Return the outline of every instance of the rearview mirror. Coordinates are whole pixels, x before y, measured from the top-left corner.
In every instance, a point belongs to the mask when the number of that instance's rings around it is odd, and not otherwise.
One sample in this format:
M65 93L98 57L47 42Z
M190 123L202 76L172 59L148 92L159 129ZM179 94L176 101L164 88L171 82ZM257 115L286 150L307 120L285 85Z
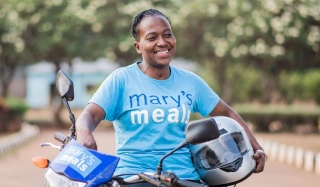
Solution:
M66 73L61 70L59 70L57 74L56 83L56 87L59 93L59 94L62 98L66 98L67 101L72 101L74 98L74 88L72 80L70 79Z
M191 122L187 125L186 134L186 140L188 143L195 144L203 143L217 138L220 136L220 132L216 122L212 117L208 118L197 120Z
M220 132L216 122L213 118L209 117L211 118L207 118L193 121L189 123L188 124L186 130L186 140L184 141L177 147L162 157L157 167L156 175L154 176L159 177L162 171L162 164L164 159L179 149L180 149L188 145L188 143L193 144L198 144L213 140L219 137L220 136Z

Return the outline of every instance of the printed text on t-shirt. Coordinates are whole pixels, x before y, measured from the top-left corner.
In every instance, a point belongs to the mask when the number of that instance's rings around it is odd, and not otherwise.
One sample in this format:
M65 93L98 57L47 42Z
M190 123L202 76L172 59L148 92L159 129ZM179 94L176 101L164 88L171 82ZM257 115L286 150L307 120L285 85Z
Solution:
M157 108L152 111L151 110L152 120L157 123L160 123L166 120L171 123L178 123L179 121L183 123L188 123L190 114L191 112L190 108L192 104L192 95L188 94L184 91L180 91L182 93L175 97L174 96L162 95L160 96L156 95L152 95L148 96L145 94L134 94L129 96L130 104L130 108L137 107L145 105L157 105L161 106L162 105L172 105L173 102L177 106L164 110L161 108ZM131 113L131 120L132 124L149 124L149 110L132 110Z

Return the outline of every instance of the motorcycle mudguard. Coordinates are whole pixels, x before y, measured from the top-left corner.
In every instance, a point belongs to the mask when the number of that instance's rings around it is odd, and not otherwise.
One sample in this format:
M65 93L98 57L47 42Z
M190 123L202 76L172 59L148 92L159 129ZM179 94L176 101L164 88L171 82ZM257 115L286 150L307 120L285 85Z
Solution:
M87 183L86 187L97 186L100 184L110 181L119 161L120 158L112 155L104 154L94 150L89 149L80 144L75 140L71 140L67 145L50 164L50 168L56 173L64 175L72 180L79 181Z

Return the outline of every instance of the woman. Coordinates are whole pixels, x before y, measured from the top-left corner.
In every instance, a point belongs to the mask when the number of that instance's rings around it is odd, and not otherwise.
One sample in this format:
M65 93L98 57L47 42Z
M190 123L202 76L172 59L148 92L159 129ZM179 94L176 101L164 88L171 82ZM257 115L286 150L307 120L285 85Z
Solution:
M92 133L101 120L113 121L116 135L116 143L117 155L121 158L117 168L115 174L129 174L150 171L154 172L161 157L181 143L185 138L185 128L191 113L199 112L203 116L227 116L234 119L243 126L255 150L263 150L246 124L237 113L230 108L201 78L193 73L170 66L170 62L174 56L176 48L176 42L169 19L162 13L153 9L140 12L134 19L131 32L135 40L134 45L135 49L142 57L142 61L120 68L107 77L92 98L87 106L77 120L77 131L78 141L88 148L98 149ZM183 148L165 159L163 165L163 170L170 170L183 179L194 180L200 179L192 163L188 148ZM254 157L257 163L256 173L264 170L265 154L261 151L256 151Z

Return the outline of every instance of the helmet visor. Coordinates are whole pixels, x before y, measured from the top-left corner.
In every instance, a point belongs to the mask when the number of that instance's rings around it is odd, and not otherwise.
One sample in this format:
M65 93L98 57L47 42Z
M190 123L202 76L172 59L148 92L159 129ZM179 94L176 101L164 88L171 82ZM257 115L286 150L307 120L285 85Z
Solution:
M195 166L199 169L213 169L221 167L234 161L242 157L242 155L246 153L247 152L247 148L241 132L235 132L233 133L228 133L221 135L218 139L211 141L204 146L199 150L197 152L194 156L193 159Z

